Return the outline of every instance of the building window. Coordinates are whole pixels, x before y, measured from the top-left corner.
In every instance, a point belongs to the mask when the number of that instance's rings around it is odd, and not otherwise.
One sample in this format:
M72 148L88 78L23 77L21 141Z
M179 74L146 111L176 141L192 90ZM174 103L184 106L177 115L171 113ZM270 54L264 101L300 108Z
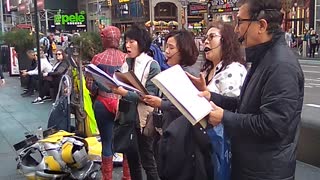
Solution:
M176 12L177 6L176 8L175 4L171 3L158 3L155 8L155 16L160 17L158 18L165 17L174 17L176 16Z

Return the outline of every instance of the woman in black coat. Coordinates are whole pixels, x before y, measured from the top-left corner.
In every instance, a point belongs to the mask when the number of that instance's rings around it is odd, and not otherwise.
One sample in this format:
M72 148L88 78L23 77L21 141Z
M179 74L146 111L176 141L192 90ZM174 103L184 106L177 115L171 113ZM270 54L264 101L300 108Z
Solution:
M159 141L155 144L155 148L157 151L156 156L159 176L163 180L185 180L208 179L212 179L213 171L210 155L210 140L206 141L206 136L202 138L203 131L199 131L200 127L192 125L166 97L160 98L156 96L146 95L144 98L144 102L163 111L163 122L161 130L159 131L161 135ZM166 38L166 46L165 55L167 58L167 65L172 66L179 64L185 71L195 75L199 74L199 70L193 69L191 67L197 60L199 53L193 37L191 33L185 30L180 30L169 33ZM201 138L201 142L197 141Z
M56 54L56 58L57 62L53 67L52 71L48 73L43 73L43 77L44 82L43 83L43 87L39 93L39 97L38 97L31 103L36 104L42 103L47 100L55 99L59 89L59 84L62 77L67 71L69 67L69 64L67 60L66 61L66 56L63 50L57 50ZM54 90L50 93L50 89Z

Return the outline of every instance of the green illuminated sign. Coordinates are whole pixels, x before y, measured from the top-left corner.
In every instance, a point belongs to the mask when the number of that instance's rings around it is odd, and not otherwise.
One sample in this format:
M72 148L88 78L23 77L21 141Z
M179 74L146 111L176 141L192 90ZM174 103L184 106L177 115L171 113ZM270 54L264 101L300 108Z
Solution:
M80 25L84 24L85 20L85 11L81 11L80 13L68 14L61 14L60 10L55 16L54 14L54 24L57 25Z

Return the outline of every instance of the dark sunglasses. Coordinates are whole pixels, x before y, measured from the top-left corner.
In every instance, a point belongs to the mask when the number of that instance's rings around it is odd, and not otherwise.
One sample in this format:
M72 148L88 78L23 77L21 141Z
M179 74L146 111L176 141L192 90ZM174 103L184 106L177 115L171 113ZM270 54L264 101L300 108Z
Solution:
M215 33L211 33L207 35L202 39L202 40L204 44L205 40L209 39L207 40L210 41L214 38L217 37L223 37L220 35Z

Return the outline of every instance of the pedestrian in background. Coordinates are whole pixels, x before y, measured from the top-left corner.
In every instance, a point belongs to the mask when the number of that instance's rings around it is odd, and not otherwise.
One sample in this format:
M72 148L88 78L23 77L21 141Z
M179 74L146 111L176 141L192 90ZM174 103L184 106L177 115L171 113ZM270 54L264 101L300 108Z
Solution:
M56 59L57 61L50 72L44 72L43 75L43 85L39 93L39 96L32 103L36 104L42 103L46 101L51 101L52 99L56 99L57 93L58 95L60 81L62 77L67 71L69 67L69 64L63 51L64 50L58 50L56 54Z
M21 95L23 97L31 96L34 95L34 91L35 91L37 85L36 84L37 76L28 76L27 79L27 87ZM28 50L26 53L28 57L29 60L31 60L31 64L29 68L24 70L21 70L21 72L26 71L30 71L37 68L36 52L33 50Z
M310 38L309 41L310 47L309 53L310 55L308 56L314 58L315 56L317 44L317 38L318 38L316 33L315 30L312 30L310 34Z
M52 66L47 60L45 54L43 50L41 48L40 53L40 61L39 59L36 54L37 53L32 54L34 55L34 60L39 61L37 62L41 64L41 68L40 73L47 73L51 72L53 67ZM37 65L34 69L30 70L23 70L21 71L21 75L24 77L28 76L32 76L32 78L37 79L39 78L38 71L38 67ZM43 103L42 99L38 98L37 98L33 101L31 102L34 104L41 104ZM43 86L43 84L40 85ZM31 92L30 92L31 94L33 93ZM32 82L33 84L33 81Z
M0 85L4 85L5 83L5 81L3 73L2 66L0 66L0 81L1 79Z
M292 44L292 40L293 42L292 37L292 33L290 28L285 34L285 38L288 46L291 47L293 46L291 46Z
M295 175L297 144L299 137L299 129L301 121L301 113L303 104L304 90L304 76L299 63L296 57L286 44L284 34L281 29L283 17L280 0L242 0L237 17L237 24L235 31L238 35L240 41L246 49L246 58L247 62L253 62L241 89L240 97L227 97L213 92L209 93L205 86L205 78L197 79L191 78L194 83L200 90L204 90L200 95L204 96L209 100L213 101L212 105L213 109L209 115L208 122L214 126L223 123L226 133L231 137L232 153L232 179L237 180L260 180L264 179L293 180Z
M101 168L103 180L112 180L113 168L112 136L113 129L115 116L118 109L119 96L106 89L101 85L97 83L89 76L87 79L87 86L91 92L96 93L95 97L94 108L95 116L100 134L102 145L102 164ZM108 26L100 32L100 35L105 51L94 56L91 63L99 67L105 72L111 76L113 76L114 72L122 66L124 62L126 54L122 52L118 49L121 35L120 30L116 27L112 26ZM130 173L126 156L124 156L122 164L123 168L123 175L122 180L130 180Z

